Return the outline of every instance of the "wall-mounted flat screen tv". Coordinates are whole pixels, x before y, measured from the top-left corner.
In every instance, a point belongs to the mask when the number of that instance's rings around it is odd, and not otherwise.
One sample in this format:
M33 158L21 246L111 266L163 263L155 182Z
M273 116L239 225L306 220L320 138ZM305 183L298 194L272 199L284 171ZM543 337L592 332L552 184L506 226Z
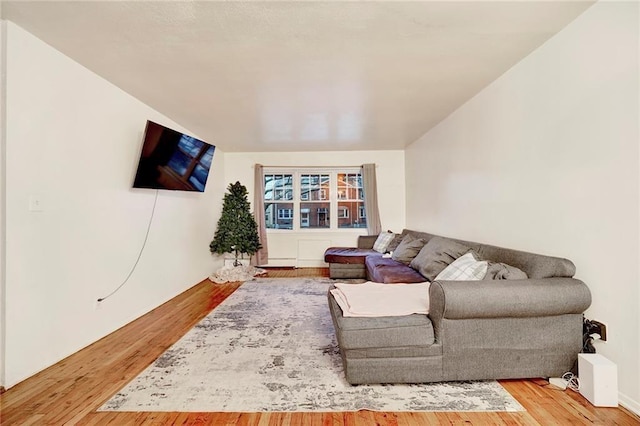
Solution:
M142 149L133 187L138 188L145 188L204 192L215 149L216 147L196 138L166 127L151 121L147 121Z

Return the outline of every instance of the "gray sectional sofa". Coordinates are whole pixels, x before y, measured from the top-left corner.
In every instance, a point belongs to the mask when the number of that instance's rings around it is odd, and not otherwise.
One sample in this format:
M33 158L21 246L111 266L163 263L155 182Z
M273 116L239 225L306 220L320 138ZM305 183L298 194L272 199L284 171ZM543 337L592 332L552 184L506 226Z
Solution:
M441 381L557 377L572 369L582 346L583 313L591 304L590 291L582 281L573 278L575 267L570 260L519 251L474 242L444 238L469 247L483 259L493 262L501 262L520 269L528 275L528 279L465 281L432 281L429 290L430 306L428 315L371 318L345 317L333 297L329 292L329 305L344 366L347 381L352 384L379 383L413 383ZM428 242L436 235L404 229L403 235L411 234Z

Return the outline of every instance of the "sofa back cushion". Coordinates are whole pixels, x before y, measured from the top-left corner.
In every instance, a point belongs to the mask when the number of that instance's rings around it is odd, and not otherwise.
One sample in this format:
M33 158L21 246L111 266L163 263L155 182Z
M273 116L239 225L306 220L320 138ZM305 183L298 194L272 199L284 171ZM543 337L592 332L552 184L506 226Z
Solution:
M398 234L396 233L393 239L388 246L387 249L388 252L392 252L396 250L396 249L402 241L402 240L404 236L403 234Z
M433 281L437 275L458 258L469 251L469 247L451 239L435 236L430 238L424 247L420 251L416 257L411 261L410 266L419 272L430 281Z
M482 245L478 250L478 254L484 259L490 261L504 263L515 267L526 273L529 278L536 279L540 279L554 277L565 277L570 278L574 276L576 270L575 266L571 261L567 259L502 248L500 247L488 245Z
M513 266L525 272L529 278L536 279L540 279L554 277L573 277L576 271L575 266L571 261L567 259L537 254L463 240L440 237L455 241L472 249L479 256L480 260L485 260L493 262L498 262ZM437 235L405 229L401 235L411 235L415 238L420 238L428 241Z
M427 241L419 237L416 237L412 235L406 235L401 242L397 247L392 253L392 259L403 264L408 265L416 256L425 245Z

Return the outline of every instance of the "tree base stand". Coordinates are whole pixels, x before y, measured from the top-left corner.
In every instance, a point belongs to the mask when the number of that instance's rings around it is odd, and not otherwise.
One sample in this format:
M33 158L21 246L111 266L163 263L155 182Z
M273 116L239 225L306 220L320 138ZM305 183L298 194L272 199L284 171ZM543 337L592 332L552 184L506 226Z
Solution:
M225 258L224 261L224 265L225 267L229 266L230 267L245 266L249 266L250 264L250 259L243 259L241 258L236 260L235 258Z

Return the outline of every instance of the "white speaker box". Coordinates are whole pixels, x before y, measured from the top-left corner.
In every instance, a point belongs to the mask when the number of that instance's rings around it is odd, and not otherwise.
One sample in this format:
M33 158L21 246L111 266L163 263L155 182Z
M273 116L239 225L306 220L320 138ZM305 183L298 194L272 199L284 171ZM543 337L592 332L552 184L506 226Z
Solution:
M580 385L579 390L581 394L595 406L602 407L618 407L618 389L617 366L612 362L600 354L578 354L578 374Z

